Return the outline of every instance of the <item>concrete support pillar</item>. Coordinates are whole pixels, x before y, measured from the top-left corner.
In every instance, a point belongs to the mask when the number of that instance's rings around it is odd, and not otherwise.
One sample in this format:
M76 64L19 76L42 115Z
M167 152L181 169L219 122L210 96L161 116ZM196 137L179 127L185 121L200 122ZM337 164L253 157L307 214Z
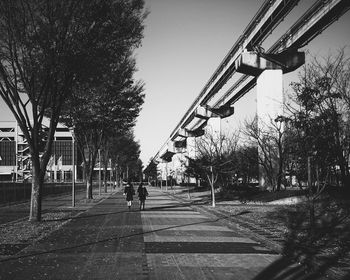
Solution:
M283 91L283 75L282 70L278 69L276 70L264 70L261 74L257 79L257 115L259 119L259 125L267 125L279 115L283 115L283 104L284 100Z
M206 128L206 132L212 136L215 140L219 141L220 138L222 133L221 132L221 118L215 117L217 118L211 118L208 122L208 124Z
M282 70L278 69L274 70L265 70L261 73L257 79L257 109L258 125L259 131L266 131L270 128L276 117L283 114L283 104L284 100L283 91L283 75ZM266 175L263 168L259 164L259 186L263 188L266 187ZM258 147L259 156L262 157L263 155L260 147Z
M305 63L305 53L291 50L287 50L280 53L261 53L249 51L244 52L235 60L235 65L237 72L257 77L257 106L258 126L260 131L265 131L271 127L278 115L283 115L283 88L282 77L283 73L287 73L295 70ZM266 178L263 168L259 167L259 186L265 188ZM263 154L259 146L259 157ZM275 133L278 133L275 128Z
M195 158L195 139L197 138L193 137L189 137L188 139L187 137L187 148L186 146L187 152L187 156L189 156L191 158Z

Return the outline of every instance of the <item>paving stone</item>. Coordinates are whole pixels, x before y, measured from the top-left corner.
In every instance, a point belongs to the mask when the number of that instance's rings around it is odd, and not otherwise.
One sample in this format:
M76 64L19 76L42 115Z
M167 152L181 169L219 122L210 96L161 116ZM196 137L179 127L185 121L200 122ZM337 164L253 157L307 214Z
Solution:
M134 201L132 212L127 210L125 199L120 192L96 205L37 243L24 249L11 260L0 263L0 279L143 279L159 280L182 279L251 279L279 257L274 251L230 228L224 225L223 219L210 218L190 207L190 203L182 203L168 196L157 189L149 187L150 196L146 202L146 211L138 211L138 201Z
M189 235L185 236L180 234L174 235L166 235L160 236L156 234L148 235L150 234L144 236L144 241L147 242L213 242L213 236L207 236ZM246 243L252 242L252 240L248 238L240 237L227 237L219 235L215 237L215 241L218 242L248 242Z
M198 224L192 225L194 224L157 224L147 224L149 223L145 224L143 228L144 232L157 231L170 230L191 231L228 231L230 232L233 231L227 228L223 228L222 226L217 226Z
M257 243L233 242L145 242L145 248L146 254L149 253L198 253L229 254L246 253L259 254L263 253L270 254L277 254L276 252L264 248L252 246Z
M278 255L264 254L263 255L257 254L229 254L231 255L223 254L183 254L177 253L175 254L147 254L147 261L150 266L157 266L161 264L163 266L177 266L181 265L192 267L242 267L248 269L252 267L252 263L258 264L261 268L262 267L267 265L273 261L278 259L280 257Z
M228 230L220 230L216 231L212 230L176 230L170 229L172 230L161 230L161 231L146 233L145 231L144 234L145 236L149 236L151 233L160 237L165 236L181 236L185 237L190 236L190 237L194 236L199 238L202 237L211 238L211 239L219 237L233 237L231 238L237 237L241 237L241 235L236 232L235 232Z
M185 213L181 212L176 212L172 211L171 213L167 212L168 213L160 213L156 214L148 212L141 212L142 218L155 219L170 219L168 218L174 219L178 218L179 219L204 219L208 220L208 218L204 216L197 212L192 213L190 212Z
M20 251L24 249L24 248L28 246L28 244L0 244L0 255L13 255L17 254Z
M167 254L148 254L147 257L150 274L151 279L220 279L236 279L238 280L251 279L256 275L267 265L276 259L277 255L266 255L262 256L254 255L220 255L212 254L206 255L200 254L175 254L171 255ZM161 265L161 269L157 268ZM256 264L253 267L252 264ZM156 269L151 268L156 267Z

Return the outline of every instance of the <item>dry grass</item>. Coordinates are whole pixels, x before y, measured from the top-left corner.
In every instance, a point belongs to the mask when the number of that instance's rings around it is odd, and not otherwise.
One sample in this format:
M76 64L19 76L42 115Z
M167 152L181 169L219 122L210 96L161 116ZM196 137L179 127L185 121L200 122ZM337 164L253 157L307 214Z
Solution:
M33 243L41 239L50 233L56 230L69 221L69 218L76 214L76 211L71 211L67 212L62 210L43 214L41 222L31 222L27 219L22 219L12 222L0 225L1 244L20 244Z
M76 202L76 206L74 209L67 205L52 209L47 212L42 214L42 220L39 222L30 222L27 217L6 223L0 225L0 247L3 245L26 244L30 245L33 244L57 230L65 224L71 221L72 218L92 207L100 200L109 196L111 194L102 194L101 196L95 195L93 201L87 201L84 199ZM6 257L5 255L1 255L2 257Z

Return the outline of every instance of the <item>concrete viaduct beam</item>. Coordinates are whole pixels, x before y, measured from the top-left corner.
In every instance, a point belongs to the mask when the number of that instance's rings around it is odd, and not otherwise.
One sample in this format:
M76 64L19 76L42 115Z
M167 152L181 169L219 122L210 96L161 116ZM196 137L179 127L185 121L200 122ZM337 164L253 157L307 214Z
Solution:
M199 137L203 135L204 135L204 130L203 128L199 128L195 130L181 129L178 131L178 135L182 137L188 138L189 137Z
M266 54L254 52L243 52L237 59L235 62L235 65L238 72L253 76L258 76L265 70L272 70L281 69L283 73L287 73L295 70L305 63L305 52L287 52L279 54Z
M207 105L208 110L212 112L213 116L217 117L224 118L228 117L234 114L234 108L233 106L229 104L227 104L217 107L210 107Z

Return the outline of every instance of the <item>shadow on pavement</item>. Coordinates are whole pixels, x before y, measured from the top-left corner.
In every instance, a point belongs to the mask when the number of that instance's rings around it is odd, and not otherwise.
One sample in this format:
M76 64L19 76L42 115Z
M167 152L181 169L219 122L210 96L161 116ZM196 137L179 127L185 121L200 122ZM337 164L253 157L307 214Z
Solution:
M257 276L254 280L261 280L266 279L277 280L288 279L292 280L301 279L309 280L314 279L350 279L349 265L350 251L350 210L348 202L323 199L322 200L312 201L293 207L286 208L277 215L284 217L284 221L288 227L289 231L285 239L282 253L283 257L269 266Z
M100 214L88 215L81 215L73 217L69 217L57 219L48 219L41 221L44 223L54 222L61 221L73 220L86 219L102 216L111 215L122 214L130 211L126 210L125 211L111 212L105 212ZM80 211L76 210L74 210L78 212Z
M129 210L127 209L123 211L111 212L106 212L98 214L88 215L81 215L73 217L69 217L58 219L50 219L44 220L41 222L45 223L61 221L73 220L86 219L102 216L110 215L114 215L121 214L129 212ZM173 205L170 204L162 206L156 207L149 207L144 210L145 211L159 210L172 209L187 207L188 207L195 204L196 205L204 205L205 203L192 202L190 203L184 203L179 205L178 203L177 203ZM71 210L71 209L68 211L75 211L79 212L79 210Z
M167 230L189 226L198 225L202 224L215 223L221 220L228 219L233 216L239 216L243 215L247 213L247 211L243 211L239 213L221 217L216 219L209 219L206 221L197 222L171 226L154 230L138 232L126 235L120 236L113 236L95 241L91 242L87 242L72 246L67 246L65 247L48 250L42 252L38 252L16 256L0 260L0 263L8 262L9 261L20 260L24 258L36 257L37 256L54 253L61 252L66 250L70 250L79 248L98 244L113 241L120 241L121 239L125 239L141 235L144 235L152 233L159 232ZM126 211L132 214L139 213L139 211L131 211L133 212ZM95 216L106 215L108 214L100 214L96 215L92 215L89 217ZM178 207L183 207L183 205L179 205ZM163 209L168 207L159 207ZM116 214L113 211L112 214ZM122 213L121 211L117 213Z
M198 205L203 205L206 203L200 203L200 204L192 202L190 203L186 203L178 204L178 203L171 205L171 204L160 206L154 207L150 207L146 209L150 210L162 210L169 209L180 208L189 207L195 204Z

